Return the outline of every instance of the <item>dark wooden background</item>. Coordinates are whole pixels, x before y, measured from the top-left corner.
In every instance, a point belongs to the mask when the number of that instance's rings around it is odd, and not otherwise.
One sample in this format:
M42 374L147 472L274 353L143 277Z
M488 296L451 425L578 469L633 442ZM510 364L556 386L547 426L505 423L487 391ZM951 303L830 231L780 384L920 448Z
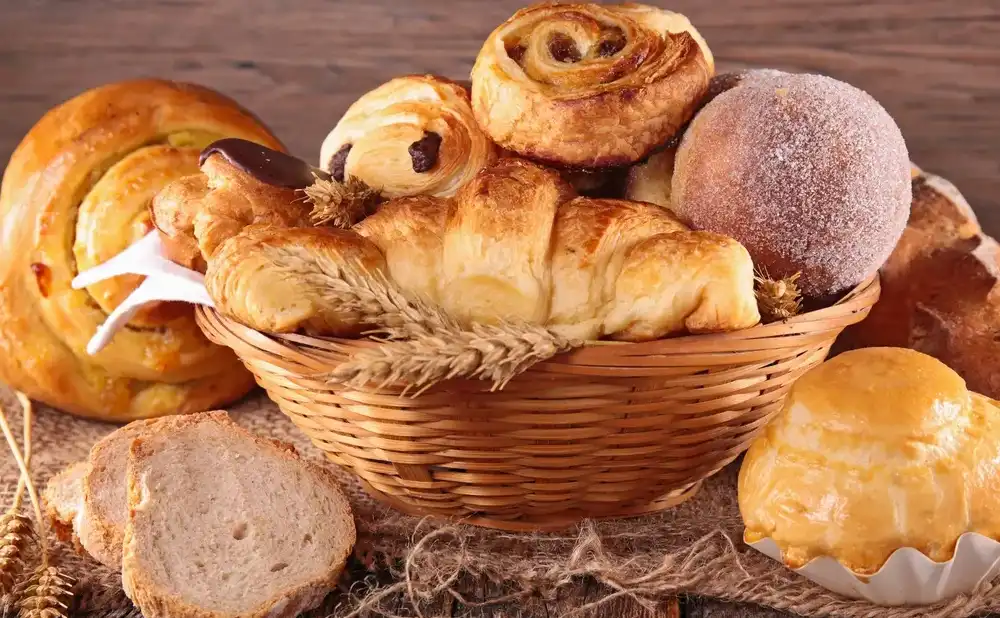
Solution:
M355 97L396 74L431 71L453 77L466 76L486 34L524 2L517 0L0 0L0 161L5 161L20 138L47 108L87 88L124 77L151 75L199 82L222 90L260 114L297 155L316 160L323 137ZM1000 232L1000 0L647 0L687 14L708 40L722 67L765 66L825 73L860 86L881 101L900 124L916 163L955 182L973 203L990 232Z
M0 161L5 162L24 133L50 107L90 87L127 77L158 76L201 83L227 93L260 115L298 155L315 161L321 141L353 99L394 75L429 71L457 78L465 77L486 34L523 3L519 0L161 0L0 0ZM1000 235L1000 0L671 0L647 0L687 14L709 41L722 70L752 65L825 73L868 90L897 119L908 142L912 159L924 168L954 181L974 205L988 231ZM695 601L685 609L692 617L750 616L749 610Z

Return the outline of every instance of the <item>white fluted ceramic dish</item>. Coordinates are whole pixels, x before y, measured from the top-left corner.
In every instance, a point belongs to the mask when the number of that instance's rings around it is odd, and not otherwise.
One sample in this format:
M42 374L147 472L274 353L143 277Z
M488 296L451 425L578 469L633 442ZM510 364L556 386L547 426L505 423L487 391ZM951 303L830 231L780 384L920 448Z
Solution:
M974 590L981 582L990 581L1000 573L1000 543L977 533L966 533L959 537L953 558L946 562L935 562L914 548L903 548L896 550L876 573L871 575L858 575L831 557L820 557L793 571L829 590L851 598L864 599L875 604L886 606L934 604ZM767 538L747 545L782 563L781 550L772 539Z

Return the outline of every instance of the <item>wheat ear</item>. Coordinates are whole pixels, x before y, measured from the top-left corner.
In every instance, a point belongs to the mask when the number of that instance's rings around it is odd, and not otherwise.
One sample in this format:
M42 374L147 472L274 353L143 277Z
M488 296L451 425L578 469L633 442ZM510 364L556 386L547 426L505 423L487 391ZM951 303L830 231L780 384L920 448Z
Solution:
M365 333L383 340L378 348L359 352L324 376L327 380L355 386L374 383L384 386L391 383L406 383L408 391L422 392L442 380L464 377L492 381L494 389L502 388L514 377L536 363L581 345L582 342L563 337L547 328L526 324L475 325L467 330L440 308L421 299L407 296L380 272L370 273L356 263L341 269L338 277L326 277L327 302L336 303L346 311L360 315L362 321L376 327Z
M68 618L69 604L72 598L72 585L74 580L62 573L58 567L52 563L48 549L47 531L36 489L31 478L27 460L22 455L14 438L4 412L0 408L0 426L17 463L33 508L38 528L37 536L40 542L41 560L27 581L16 591L20 597L18 614L20 618ZM33 409L26 397L18 394L24 408L25 442L25 453L30 454L30 428L33 418Z
M305 200L314 206L309 218L314 226L330 226L346 229L373 212L380 200L380 192L358 179L350 178L343 183L316 177L314 183L303 190Z
M13 593L25 569L31 547L36 538L34 527L30 518L20 513L25 487L25 478L20 474L12 506L0 519L0 596L6 596ZM17 397L22 407L24 416L23 431L24 456L26 464L30 465L31 451L31 426L29 422L32 411L31 400L18 391Z
M787 319L793 317L801 312L802 295L797 283L801 273L796 273L791 276L778 280L770 279L764 271L755 275L755 294L762 321L766 323Z

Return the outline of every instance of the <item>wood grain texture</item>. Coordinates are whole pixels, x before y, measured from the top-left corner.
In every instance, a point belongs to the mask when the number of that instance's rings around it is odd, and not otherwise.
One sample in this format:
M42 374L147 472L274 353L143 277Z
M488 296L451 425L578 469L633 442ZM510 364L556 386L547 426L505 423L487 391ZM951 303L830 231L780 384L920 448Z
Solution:
M362 93L399 74L429 72L465 78L488 32L524 3L519 0L267 0L0 0L0 161L4 162L31 125L50 107L89 88L111 81L138 76L157 76L205 84L234 97L262 117L296 154L315 161L323 138L349 104ZM658 3L687 14L707 38L723 70L756 65L824 73L857 85L874 95L898 121L907 139L912 159L927 170L953 180L969 199L989 233L1000 232L1000 0L674 0ZM772 618L777 613L691 600L685 609L691 618ZM560 615L544 603L504 614L485 610L481 615ZM676 617L676 604L670 604L662 615ZM620 608L609 608L605 616L620 616Z
M297 155L316 160L322 138L357 95L402 73L434 72L453 77L465 77L486 34L522 4L522 0L300 0L291 4L277 0L29 0L3 0L0 15L0 156L3 162L34 121L49 107L88 88L122 78L151 75L204 83L233 96L264 118ZM1000 112L1000 0L690 0L659 2L689 15L710 42L722 69L746 66L764 66L826 73L868 90L896 117L907 138L914 161L956 183L975 206L989 231L1000 234Z

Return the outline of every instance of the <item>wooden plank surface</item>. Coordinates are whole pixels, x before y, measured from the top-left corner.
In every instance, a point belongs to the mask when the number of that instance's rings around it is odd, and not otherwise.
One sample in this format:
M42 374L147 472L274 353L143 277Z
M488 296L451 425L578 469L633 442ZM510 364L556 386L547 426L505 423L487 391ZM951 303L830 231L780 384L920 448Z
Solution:
M291 3L274 0L3 0L0 17L0 160L5 161L18 140L47 108L89 87L126 77L153 75L205 83L235 97L265 119L297 154L316 160L322 138L357 95L400 73L435 72L454 77L466 76L486 34L523 3L519 0L303 0ZM974 204L988 229L1000 234L1000 0L713 0L659 0L661 4L688 14L706 37L723 67L766 66L826 73L868 90L895 116L907 138L915 162L954 181Z
M226 92L260 115L298 155L316 160L323 137L354 98L393 76L406 73L433 72L452 77L465 77L486 34L523 3L519 0L265 0L1 0L0 9L0 160L5 162L21 137L48 108L86 89L110 81L139 76L158 76L201 83ZM754 65L820 72L854 83L880 100L901 125L914 162L955 182L973 204L988 231L1000 235L1000 0L713 0L675 0L663 5L688 14L708 40L723 70ZM692 618L772 618L776 613L698 600L688 602L684 613ZM676 604L666 606L661 615L677 616Z

